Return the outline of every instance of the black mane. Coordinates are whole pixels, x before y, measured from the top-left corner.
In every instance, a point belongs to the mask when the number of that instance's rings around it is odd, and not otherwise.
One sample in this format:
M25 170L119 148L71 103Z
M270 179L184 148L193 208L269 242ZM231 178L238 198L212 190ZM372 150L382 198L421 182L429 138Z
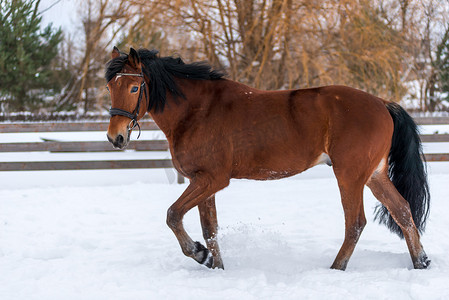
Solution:
M149 85L149 102L148 111L154 108L155 112L162 112L165 106L166 100L166 94L167 90L173 95L176 100L179 97L186 98L175 82L174 77L201 80L215 80L223 78L226 74L222 71L214 70L207 62L196 62L188 64L184 63L181 58L170 57L159 57L156 50L140 49L137 51L143 66L143 71L150 80ZM128 55L123 53L118 57L106 63L105 78L108 83L118 72L120 72L128 61Z

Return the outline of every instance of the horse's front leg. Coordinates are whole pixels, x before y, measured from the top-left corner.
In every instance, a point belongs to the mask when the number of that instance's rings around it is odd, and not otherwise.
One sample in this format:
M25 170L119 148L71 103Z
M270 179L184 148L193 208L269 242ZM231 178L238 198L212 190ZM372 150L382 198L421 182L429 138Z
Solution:
M219 268L224 269L220 253L217 237L218 226L216 209L215 202L215 195L213 195L201 202L200 202L198 206L202 229L204 238L206 242L207 247L210 251L213 257L213 261L212 268Z
M199 242L194 242L187 233L184 228L182 223L183 217L189 210L204 201L229 184L229 180L225 180L221 181L213 180L208 176L200 176L202 177L197 176L191 180L190 184L178 200L168 209L167 216L167 224L174 233L179 243L184 254L194 259L199 263L211 268L220 264L215 262L214 261L214 257L210 251Z

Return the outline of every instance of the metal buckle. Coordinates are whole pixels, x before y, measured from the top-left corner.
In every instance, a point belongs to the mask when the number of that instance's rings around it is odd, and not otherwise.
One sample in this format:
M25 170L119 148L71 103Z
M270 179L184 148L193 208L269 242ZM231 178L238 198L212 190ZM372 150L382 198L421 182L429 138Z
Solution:
M128 133L128 137L130 137L131 130L132 130L136 127L138 127L139 131L137 139L139 139L139 138L141 134L141 129L139 124L136 119L131 119L130 123L127 126ZM133 124L132 125L132 126L129 125Z

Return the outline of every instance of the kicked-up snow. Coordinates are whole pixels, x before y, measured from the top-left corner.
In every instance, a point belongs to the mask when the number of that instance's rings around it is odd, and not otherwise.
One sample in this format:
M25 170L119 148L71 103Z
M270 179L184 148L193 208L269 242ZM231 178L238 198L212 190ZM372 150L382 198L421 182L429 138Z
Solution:
M319 166L297 176L283 180L262 182L239 180L232 181L229 187L217 194L217 206L220 229L219 238L225 270L210 270L183 255L176 239L165 223L167 209L187 186L170 184L175 175L171 170L62 171L50 172L0 172L0 299L134 299L396 299L449 299L449 162L430 163L431 212L426 231L421 240L432 263L428 270L413 270L406 243L384 227L373 222L373 209L377 202L369 190L365 189L365 210L368 222L345 272L328 269L342 244L344 233L344 221L337 184L329 167ZM202 241L198 212L194 209L185 216L185 228L195 240Z

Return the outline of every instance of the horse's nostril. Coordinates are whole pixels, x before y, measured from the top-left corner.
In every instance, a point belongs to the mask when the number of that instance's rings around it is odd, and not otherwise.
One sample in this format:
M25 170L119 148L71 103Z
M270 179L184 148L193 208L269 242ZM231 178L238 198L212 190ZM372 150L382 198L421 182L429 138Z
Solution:
M122 145L124 141L124 139L123 135L119 134L116 139L117 144Z
M124 136L120 134L118 135L114 138L111 138L108 133L107 135L108 141L112 143L114 148L116 148L120 149L124 148L125 144L125 140Z

